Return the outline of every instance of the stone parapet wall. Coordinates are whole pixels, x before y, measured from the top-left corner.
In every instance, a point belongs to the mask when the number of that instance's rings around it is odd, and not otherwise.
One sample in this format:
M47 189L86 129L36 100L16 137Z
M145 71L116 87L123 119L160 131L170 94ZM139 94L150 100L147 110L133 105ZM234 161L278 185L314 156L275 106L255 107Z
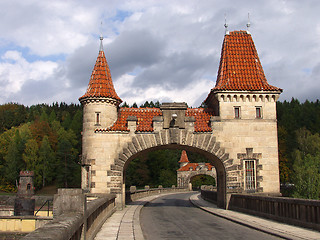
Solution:
M229 209L246 213L267 218L278 221L283 222L294 225L320 230L320 200L311 200L291 198L278 197L260 196L254 195L236 194L232 194L230 200L229 205Z
M53 220L41 227L30 233L23 238L25 240L31 240L50 239L54 240L77 239L93 239L100 228L107 218L114 213L116 209L115 204L115 195L105 194L83 194L80 189L59 189L54 202L54 216ZM85 201L81 200L85 199ZM68 202L68 204L64 203Z
M148 189L145 189L137 190L133 192L129 191L126 192L126 203L129 203L137 200L148 196L155 195L163 193L183 192L188 191L187 188L152 188Z

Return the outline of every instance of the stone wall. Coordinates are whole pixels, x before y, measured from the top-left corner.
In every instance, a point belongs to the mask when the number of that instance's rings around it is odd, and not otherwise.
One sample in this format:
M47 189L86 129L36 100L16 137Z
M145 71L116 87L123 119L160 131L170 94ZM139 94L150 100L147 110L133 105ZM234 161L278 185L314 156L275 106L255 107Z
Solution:
M101 226L110 215L114 213L115 209L115 195L97 194L83 194L82 189L58 189L58 194L55 195L54 200L54 216L53 220L25 236L23 239L27 240L48 239L56 240L73 239L93 239Z
M251 194L231 194L228 209L246 213L270 219L277 221L308 228L314 229L320 231L320 200L311 200L291 198L277 197L268 196ZM213 191L201 190L201 197L207 201L216 202L217 192Z
M188 191L186 188L178 188L174 187L170 188L164 188L160 187L158 188L150 188L131 191L126 191L126 203L129 203L137 200L148 196L160 194L165 193L183 192Z
M125 170L132 160L140 155L154 150L167 148L187 150L199 153L206 157L216 170L218 198L219 206L225 207L227 203L227 192L249 192L246 188L244 173L244 162L249 159L255 162L255 188L253 192L280 193L278 158L277 127L276 116L276 102L278 95L264 92L263 94L245 93L216 94L217 110L216 116L212 117L210 121L212 132L194 132L194 120L180 113L184 111L181 103L174 103L168 104L162 108L163 116L158 116L153 119L153 132L136 132L136 120L128 118L128 127L131 131L111 131L95 126L95 114L98 106L90 103L85 105L82 164L82 188L91 193L106 193L117 194L117 204L120 209L125 206L125 185L124 178ZM117 107L114 106L108 119L106 127L112 123L111 119L115 119L114 111ZM233 109L237 106L241 108L239 118L235 118ZM255 112L257 107L261 107L262 117L257 119ZM173 115L175 115L175 124L169 126ZM100 114L108 114L108 109L113 107L108 105L106 110ZM177 104L177 110L174 109Z

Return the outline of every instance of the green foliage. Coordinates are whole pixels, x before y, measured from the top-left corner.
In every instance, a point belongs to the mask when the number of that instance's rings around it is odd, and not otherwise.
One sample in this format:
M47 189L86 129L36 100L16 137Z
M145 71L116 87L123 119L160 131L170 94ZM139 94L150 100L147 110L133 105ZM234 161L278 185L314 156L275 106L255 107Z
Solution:
M0 173L3 178L0 183L0 190L14 191L14 187L19 176L20 170L32 170L35 174L34 182L37 189L49 184L66 185L73 187L80 187L80 166L77 162L79 153L81 148L82 110L80 105L60 103L55 103L51 105L41 104L25 107L21 105L9 103L0 106ZM63 170L60 175L58 167ZM67 163L67 167L65 169L65 159Z
M320 137L318 133L314 134L304 128L296 131L297 140L298 144L297 149L293 153L293 161L294 159L293 170L294 172L293 181L295 185L295 191L293 195L294 197L298 197L312 199L319 199L320 195Z
M48 136L44 136L39 150L39 162L41 166L42 184L42 188L43 186L51 184L55 176L56 163L55 160L55 154L50 145L49 139Z
M216 182L214 178L210 176L206 175L197 175L195 176L191 179L192 187L195 191L196 190L200 189L201 185L211 185L215 186L216 184Z
M5 162L5 175L6 179L9 183L14 185L18 179L20 170L24 168L24 165L22 161L22 144L23 144L18 130L16 130L13 138L9 144L8 151L4 158Z
M320 101L312 102L306 101L302 103L295 99L293 99L289 102L277 102L278 133L279 155L279 159L280 179L281 183L294 183L293 196L298 197L319 199L319 193L315 190L318 185L318 177L320 165L319 152L320 154L320 143L319 139L320 129ZM289 189L284 189L283 193L284 193Z

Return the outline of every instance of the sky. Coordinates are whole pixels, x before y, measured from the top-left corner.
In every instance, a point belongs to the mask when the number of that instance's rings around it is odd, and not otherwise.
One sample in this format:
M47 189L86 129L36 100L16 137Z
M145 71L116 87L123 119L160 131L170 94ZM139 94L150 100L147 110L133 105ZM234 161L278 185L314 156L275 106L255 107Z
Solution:
M187 102L189 106L198 107L215 85L225 31L224 25L226 16L229 31L247 30L248 13L250 13L250 31L259 55L267 79L270 84L283 89L280 101L296 98L303 102L307 99L313 101L320 98L320 1L316 0L270 0L266 1L256 0L229 1L225 0L126 0L95 0L91 1L79 0L53 0L49 1L29 0L0 0L0 104L15 102L26 105L45 103L50 104L54 102L79 103L78 98L85 93L98 54L100 42L99 37L101 33L104 37L103 44L116 92L122 100L130 104L135 102L139 105L147 101L174 102Z

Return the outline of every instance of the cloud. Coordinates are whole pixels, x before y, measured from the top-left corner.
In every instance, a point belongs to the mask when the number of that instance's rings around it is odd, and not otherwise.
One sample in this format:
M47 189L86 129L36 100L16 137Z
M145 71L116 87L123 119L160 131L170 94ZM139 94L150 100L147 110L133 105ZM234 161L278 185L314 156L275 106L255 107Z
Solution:
M57 101L78 102L78 97L84 94L99 50L99 35L101 30L104 36L104 47L116 90L124 102L143 102L147 100L174 101L186 101L190 105L199 106L214 85L219 64L221 48L224 35L224 16L226 12L229 31L246 29L247 13L250 12L251 25L250 30L269 83L284 89L281 100L297 97L301 100L318 98L320 62L320 21L318 17L320 1L311 0L306 4L298 0L288 1L273 0L260 2L251 0L240 1L205 0L198 2L187 0L183 2L177 0L149 1L126 1L110 0L107 5L103 0L92 3L87 1L61 0L48 2L38 1L20 1L14 0L2 2L2 13L0 45L0 90L4 93L0 98L0 103L16 101L26 104Z
M18 101L11 95L17 93L19 95L24 95L24 90L23 85L27 82L33 82L37 84L42 81L45 82L48 77L52 75L57 68L58 64L54 62L48 61L37 61L30 63L22 56L21 52L15 51L8 51L3 55L1 56L2 62L0 62L0 80L1 84L0 86L0 90L2 94L0 98L2 101L6 101L6 99L12 99L9 101Z

